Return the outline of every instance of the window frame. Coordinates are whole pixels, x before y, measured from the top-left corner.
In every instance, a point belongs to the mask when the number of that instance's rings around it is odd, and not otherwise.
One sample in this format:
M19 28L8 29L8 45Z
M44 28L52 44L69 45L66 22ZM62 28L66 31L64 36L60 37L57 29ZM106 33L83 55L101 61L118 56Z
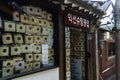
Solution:
M109 54L108 51L109 53L108 47L109 49L108 45L109 47L109 43L115 43L115 41L105 41L105 52L107 61L111 60L111 59L115 58L115 54L110 56L107 54Z

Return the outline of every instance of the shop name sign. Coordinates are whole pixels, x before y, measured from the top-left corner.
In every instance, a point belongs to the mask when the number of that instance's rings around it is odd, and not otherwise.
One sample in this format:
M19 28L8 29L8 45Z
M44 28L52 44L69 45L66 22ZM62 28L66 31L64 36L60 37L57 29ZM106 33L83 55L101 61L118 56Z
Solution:
M82 18L79 16L74 15L70 13L69 12L66 16L65 14L65 23L69 25L76 26L80 27L89 28L89 20Z

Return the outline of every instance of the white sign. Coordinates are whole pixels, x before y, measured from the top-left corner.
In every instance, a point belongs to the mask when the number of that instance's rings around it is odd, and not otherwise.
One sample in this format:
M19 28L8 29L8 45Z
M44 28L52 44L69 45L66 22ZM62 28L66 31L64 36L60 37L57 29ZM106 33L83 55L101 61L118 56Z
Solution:
M42 63L44 64L48 64L48 44L42 44Z

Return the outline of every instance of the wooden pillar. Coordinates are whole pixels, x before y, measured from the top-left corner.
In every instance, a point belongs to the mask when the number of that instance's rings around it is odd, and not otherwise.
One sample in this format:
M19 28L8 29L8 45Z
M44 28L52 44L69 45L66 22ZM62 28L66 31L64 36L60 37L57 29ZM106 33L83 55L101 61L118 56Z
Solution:
M117 31L116 29L116 55L115 59L116 69L116 80L120 80L120 0L116 0L115 9L115 15L116 27Z
M99 80L99 66L98 55L99 57L98 52L98 32L99 28L98 27L95 31L95 60L96 72L96 80Z
M60 9L59 12L59 17L58 15L59 19L59 51L60 49L59 58L59 68L60 72L59 70L60 78L60 80L65 80L64 77L65 77L64 74L64 44L63 40L64 42L63 38L64 40L63 36L64 38L63 34L64 36L64 31L63 18L63 13ZM57 26L56 25L56 27L57 27Z
M116 36L116 55L115 59L116 69L116 80L120 80L120 32L118 33L117 31Z

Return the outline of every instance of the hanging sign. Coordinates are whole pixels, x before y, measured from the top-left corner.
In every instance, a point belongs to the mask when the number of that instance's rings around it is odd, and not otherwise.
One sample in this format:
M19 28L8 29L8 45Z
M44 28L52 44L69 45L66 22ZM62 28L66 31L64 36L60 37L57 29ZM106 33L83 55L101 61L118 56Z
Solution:
M73 26L77 26L87 28L89 28L89 20L83 18L79 16L74 15L70 13L67 13L67 15L65 15L65 23Z

